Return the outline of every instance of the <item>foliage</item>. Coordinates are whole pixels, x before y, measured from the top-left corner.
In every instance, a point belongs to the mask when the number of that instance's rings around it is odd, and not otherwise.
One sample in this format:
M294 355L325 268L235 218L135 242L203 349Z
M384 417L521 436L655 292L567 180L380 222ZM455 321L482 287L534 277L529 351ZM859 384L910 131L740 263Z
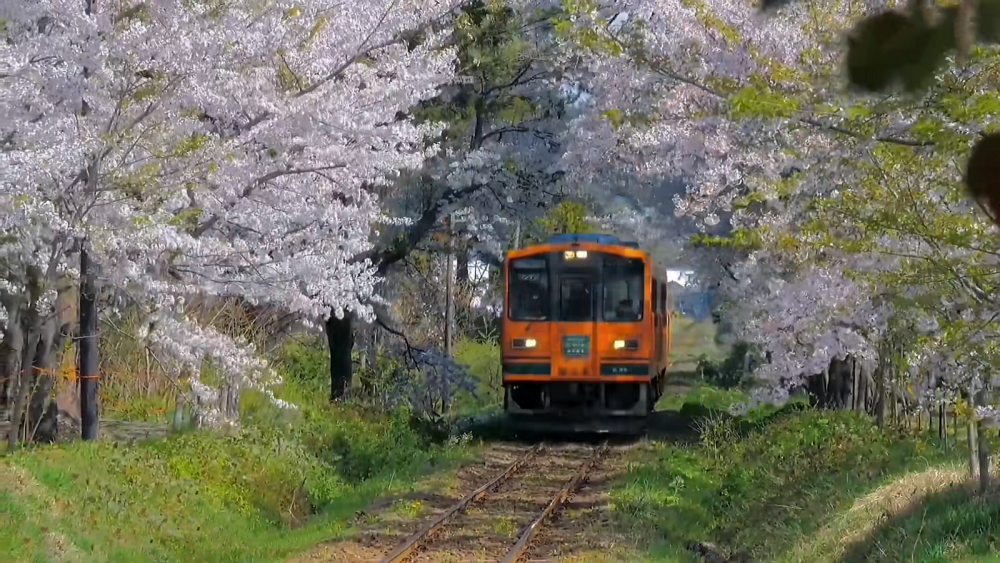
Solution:
M486 341L485 342L463 339L456 343L455 350L456 361L465 366L477 381L476 396L464 394L456 402L454 412L459 415L496 411L502 404L503 395L500 347L499 343Z
M704 354L698 356L698 371L707 383L725 389L738 387L745 383L749 374L746 363L748 356L753 356L752 361L757 361L751 344L744 342L737 342L732 348L728 356L720 362L715 360Z
M591 215L590 211L584 203L573 200L565 200L549 209L540 217L533 222L524 239L524 244L541 244L546 242L551 235L572 233L581 234L591 233L595 231L594 225L588 220Z

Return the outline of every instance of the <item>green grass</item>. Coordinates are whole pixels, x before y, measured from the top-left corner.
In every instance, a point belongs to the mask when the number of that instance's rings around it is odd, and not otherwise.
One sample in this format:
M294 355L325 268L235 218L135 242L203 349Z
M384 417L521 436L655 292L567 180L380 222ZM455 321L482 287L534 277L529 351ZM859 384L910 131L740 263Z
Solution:
M710 409L727 411L733 405L748 400L748 395L740 389L721 389L693 379L686 374L668 380L668 385L674 383L691 386L685 393L666 393L657 404L657 410L673 410L685 412L690 409L698 407Z
M313 349L296 349L282 366L287 381L278 395L302 406L296 413L280 412L252 393L243 396L244 428L236 435L224 436L206 432L181 432L166 439L127 446L101 441L26 449L0 459L0 553L11 553L10 561L46 561L66 559L107 562L176 561L274 561L350 532L352 516L380 495L411 490L422 476L452 468L474 451L474 445L453 441L433 443L412 424L405 411L377 415L357 406L328 404L322 382L326 372L316 373Z
M930 435L901 437L875 427L867 416L850 412L822 412L800 405L793 409L753 413L754 423L716 414L701 423L701 442L695 445L656 443L633 454L628 471L612 492L619 523L640 541L644 559L651 561L699 561L689 549L689 542L711 542L731 553L744 552L757 561L819 562L824 561L996 561L1000 543L1000 499L977 500L964 484L963 448L944 450ZM688 412L694 402L706 400L713 409L722 406L733 397L698 387L686 400Z
M688 317L673 318L672 334L671 361L680 366L693 370L696 365L699 357L705 356L710 359L722 361L729 353L727 348L716 343L717 327L710 321L696 321Z

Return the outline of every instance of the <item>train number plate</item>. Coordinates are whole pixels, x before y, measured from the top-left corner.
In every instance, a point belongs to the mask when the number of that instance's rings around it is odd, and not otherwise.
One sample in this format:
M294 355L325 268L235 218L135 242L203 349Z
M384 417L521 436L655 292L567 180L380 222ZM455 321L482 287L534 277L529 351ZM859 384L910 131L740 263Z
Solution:
M579 335L569 335L563 337L563 352L566 357L588 357L590 352L590 337Z

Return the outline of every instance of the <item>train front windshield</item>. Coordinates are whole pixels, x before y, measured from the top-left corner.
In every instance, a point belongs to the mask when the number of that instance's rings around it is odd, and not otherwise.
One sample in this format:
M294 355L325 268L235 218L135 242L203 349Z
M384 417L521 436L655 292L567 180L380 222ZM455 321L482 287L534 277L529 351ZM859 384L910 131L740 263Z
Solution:
M510 263L510 277L508 290L509 300L509 315L512 320L521 321L541 321L548 320L550 315L550 303L548 279L548 266L545 257L518 258Z
M598 252L568 252L520 258L509 263L508 297L509 303L508 316L513 321L543 321L584 322L600 320L606 322L637 322L643 319L645 266L641 259L629 258Z

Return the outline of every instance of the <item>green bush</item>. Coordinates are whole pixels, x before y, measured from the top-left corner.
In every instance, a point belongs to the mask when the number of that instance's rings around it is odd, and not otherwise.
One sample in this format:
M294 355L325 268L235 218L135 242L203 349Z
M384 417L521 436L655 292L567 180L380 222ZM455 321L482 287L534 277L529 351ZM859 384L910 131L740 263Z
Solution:
M326 343L319 336L304 336L299 338L290 338L284 341L276 351L275 367L281 374L285 378L302 385L317 386L329 386L330 358Z
M725 389L731 389L739 387L747 381L749 373L745 368L745 362L748 355L755 356L755 350L748 342L737 342L727 357L720 362L703 353L698 359L698 369L705 381L710 384Z

